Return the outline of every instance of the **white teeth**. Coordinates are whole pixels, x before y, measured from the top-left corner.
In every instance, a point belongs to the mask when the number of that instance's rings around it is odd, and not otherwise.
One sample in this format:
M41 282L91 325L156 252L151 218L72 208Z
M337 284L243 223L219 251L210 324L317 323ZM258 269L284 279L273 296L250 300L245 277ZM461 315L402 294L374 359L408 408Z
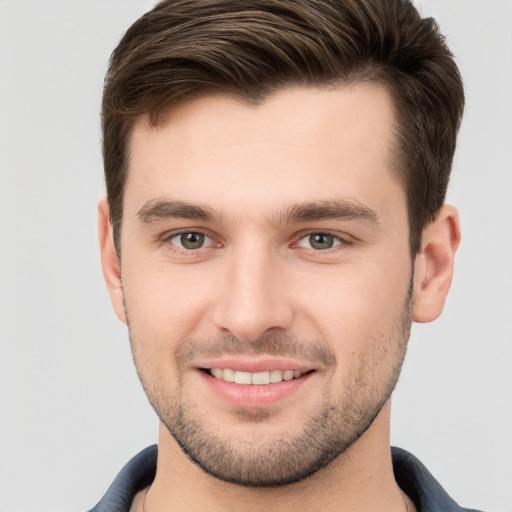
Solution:
M222 379L228 382L234 382L235 380L235 371L231 369L226 369L224 370L220 369L220 370L222 373Z
M292 370L285 370L283 373L283 380L287 381L293 379L294 375Z
M209 371L215 378L230 382L234 382L238 384L243 384L264 385L278 383L284 380L287 381L298 378L302 376L302 372L295 370L275 370L251 373L252 372L237 371L230 369L213 368Z
M270 374L269 377L270 383L278 383L282 381L283 379L282 373L284 373L280 370L273 370L268 373Z
M252 382L251 374L250 372L236 371L235 374L235 378L234 382L238 384L251 384Z
M266 371L262 372L252 373L252 384L260 385L269 384L270 382L270 373L269 371Z

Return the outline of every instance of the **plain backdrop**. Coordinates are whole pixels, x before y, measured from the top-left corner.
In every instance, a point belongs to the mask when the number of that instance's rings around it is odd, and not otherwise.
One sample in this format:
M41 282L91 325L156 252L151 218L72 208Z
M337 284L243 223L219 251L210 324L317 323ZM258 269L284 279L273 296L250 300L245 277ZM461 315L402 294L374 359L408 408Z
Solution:
M95 227L96 203L103 193L99 116L102 83L109 55L126 28L154 3L147 0L0 0L0 512L50 512L87 510L98 501L124 463L139 450L157 440L157 419L143 394L133 368L125 328L113 314L101 277ZM420 3L424 14L436 16L457 59L466 84L467 106L448 199L460 209L463 234L452 291L442 318L432 324L414 326L405 368L395 395L391 441L415 453L460 504L495 511L512 510L512 6L511 0L426 0Z

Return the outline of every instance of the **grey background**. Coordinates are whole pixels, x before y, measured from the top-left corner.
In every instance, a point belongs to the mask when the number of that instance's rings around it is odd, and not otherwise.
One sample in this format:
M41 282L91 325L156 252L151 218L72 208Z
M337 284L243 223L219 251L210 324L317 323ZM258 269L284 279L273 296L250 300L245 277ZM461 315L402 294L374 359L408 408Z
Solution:
M0 512L48 512L85 510L95 505L123 464L140 449L157 440L157 421L141 390L132 366L125 327L114 317L102 280L96 239L95 206L103 191L100 151L99 108L103 78L109 54L129 24L154 4L143 0L0 0ZM392 442L416 453L460 504L490 510L512 510L512 149L512 1L426 0L421 2L423 13L436 16L456 56L466 83L467 105L449 198L461 211L463 234L452 291L443 317L433 324L414 326L406 365L394 399Z

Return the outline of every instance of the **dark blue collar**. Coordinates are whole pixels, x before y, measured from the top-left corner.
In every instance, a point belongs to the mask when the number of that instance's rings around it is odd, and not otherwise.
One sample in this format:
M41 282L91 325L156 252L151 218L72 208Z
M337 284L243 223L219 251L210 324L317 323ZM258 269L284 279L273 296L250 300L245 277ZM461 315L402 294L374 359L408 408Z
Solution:
M418 512L479 512L474 510L461 508L448 495L420 461L411 454L399 448L392 448L393 466L396 480L401 489L409 496L414 503ZM157 446L153 445L147 448L134 457L126 464L112 484L103 498L90 512L129 512L134 497L138 492L151 484L155 476L157 456Z
M153 481L156 473L157 453L157 445L153 445L146 448L130 460L122 469L101 500L90 512L129 512L135 495L141 490L150 485Z
M457 504L446 492L422 463L414 456L408 452L399 448L393 447L391 448L395 478L400 488L408 495L415 505L418 512L479 512L472 509L465 509L458 506Z

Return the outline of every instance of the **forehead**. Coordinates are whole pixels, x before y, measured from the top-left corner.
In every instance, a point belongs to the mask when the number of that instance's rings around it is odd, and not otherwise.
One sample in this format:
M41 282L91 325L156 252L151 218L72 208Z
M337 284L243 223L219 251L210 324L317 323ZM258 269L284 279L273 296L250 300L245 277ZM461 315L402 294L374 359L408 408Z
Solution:
M394 194L402 194L392 167L394 112L391 96L384 87L367 84L330 88L310 88L300 87L284 89L257 105L222 96L206 96L189 101L168 112L164 123L157 127L151 126L146 115L137 121L131 134L129 170L126 186L125 210L129 215L146 202L161 197L170 197L191 202L201 202L221 209L230 206L259 209L280 204L332 199L333 194L359 200L366 194L379 202L379 192L386 186L395 185Z

